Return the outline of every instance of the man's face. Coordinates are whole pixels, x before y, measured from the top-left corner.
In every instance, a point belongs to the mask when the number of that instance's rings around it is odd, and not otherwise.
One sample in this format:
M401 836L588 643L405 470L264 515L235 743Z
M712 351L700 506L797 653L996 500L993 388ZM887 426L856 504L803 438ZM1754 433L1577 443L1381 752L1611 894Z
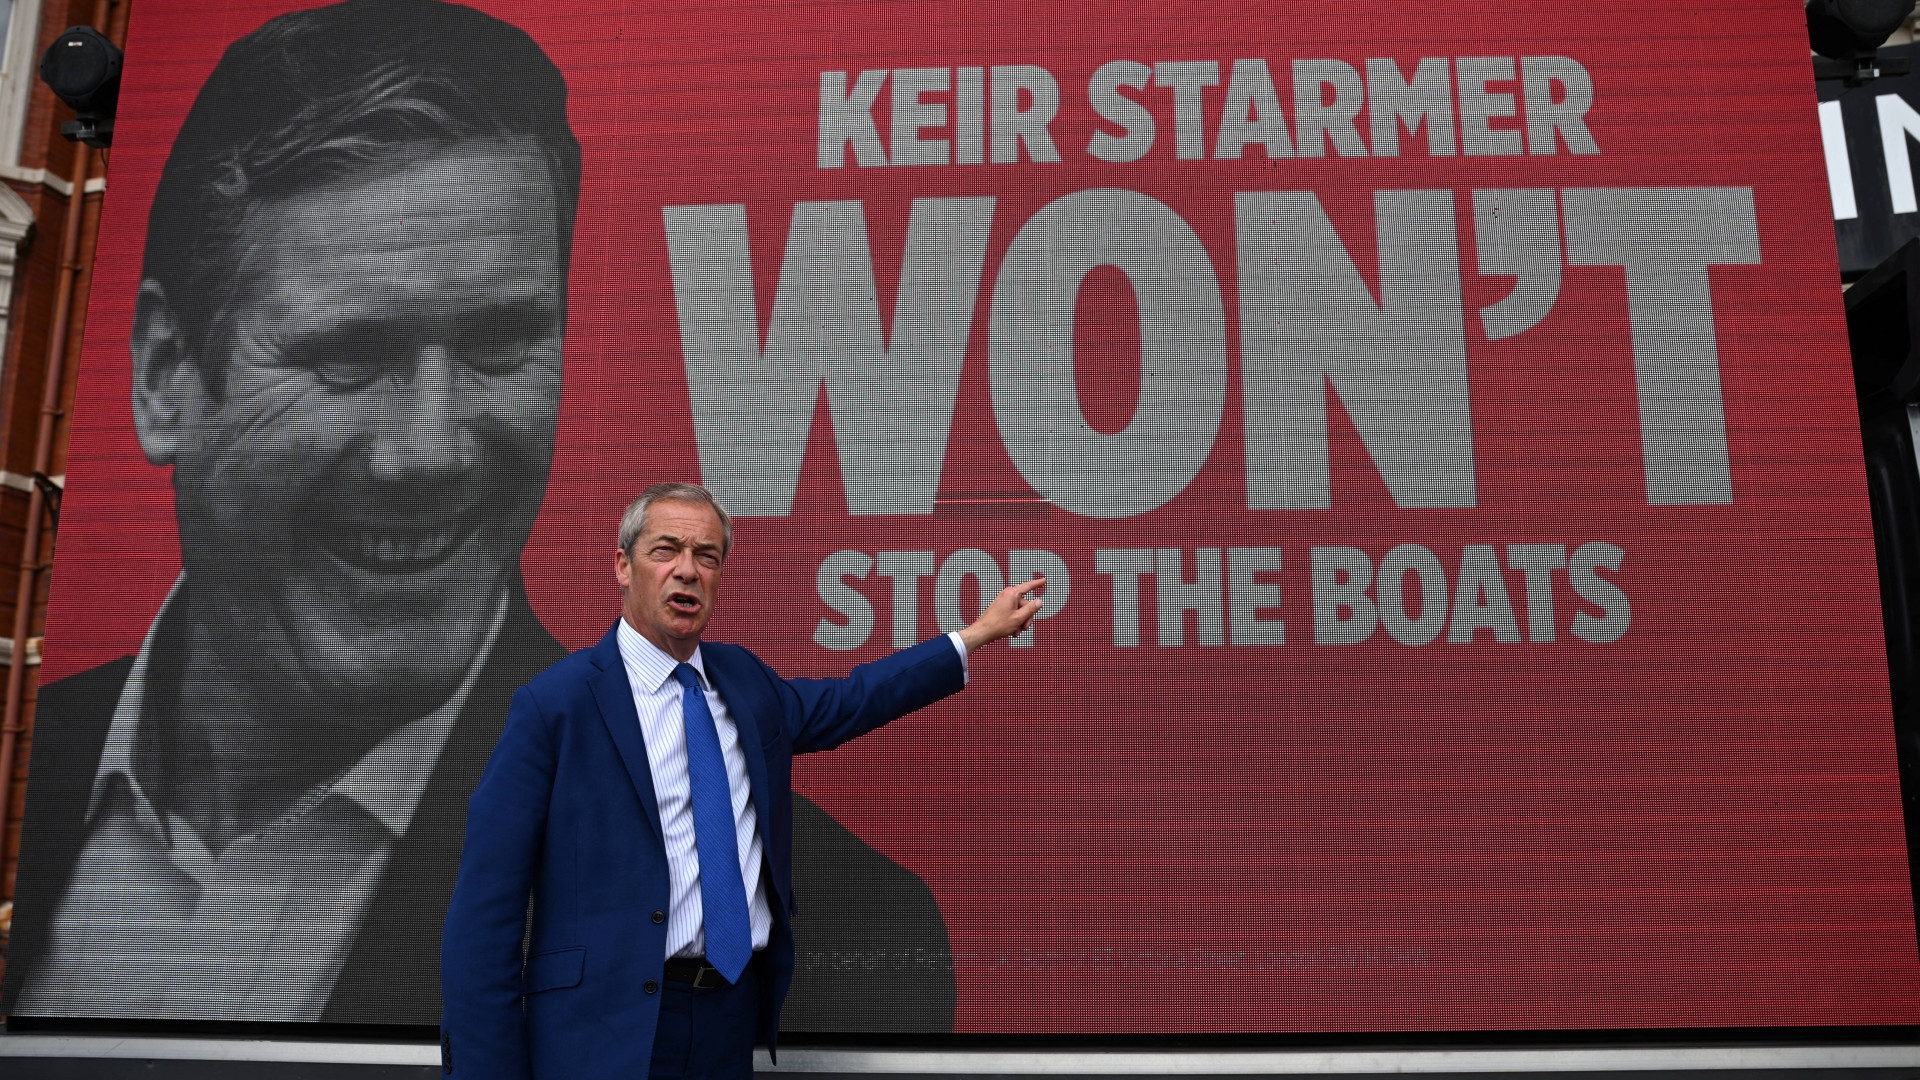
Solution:
M280 664L312 694L375 711L413 711L446 699L474 660L543 499L561 390L565 287L556 227L556 195L538 158L525 145L475 142L375 175L259 207L240 240L233 269L242 282L217 355L183 357L169 377L164 348L143 360L156 328L145 290L135 336L137 410L150 457L174 464L178 516L195 624L213 628L221 654Z
M616 554L616 576L624 593L623 614L630 625L656 646L682 660L689 658L713 612L724 562L724 531L717 513L705 503L665 500L651 505L632 551Z

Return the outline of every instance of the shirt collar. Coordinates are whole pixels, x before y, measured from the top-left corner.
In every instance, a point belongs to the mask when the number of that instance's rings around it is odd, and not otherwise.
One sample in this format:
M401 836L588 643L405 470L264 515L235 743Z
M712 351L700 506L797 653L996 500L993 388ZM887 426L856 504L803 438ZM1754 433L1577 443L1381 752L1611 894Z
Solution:
M616 634L619 647L629 678L636 687L649 694L658 693L672 677L679 662L641 635L622 617L618 623ZM711 690L711 684L704 669L702 650L697 646L688 662L698 674L703 690Z
M396 836L404 835L423 795L436 762L500 635L510 604L504 592L495 608L488 633L456 692L442 706L392 732L352 767L321 788L321 794L338 794L357 803ZM148 670L158 634L186 589L186 575L182 571L152 623L123 688L110 725L89 802L88 821L93 821L116 776L124 778L132 795L139 820L152 824L160 823L160 814L140 785L134 767L135 740L145 711Z
M136 779L133 760L135 741L145 697L148 667L157 636L184 590L185 576L184 570L177 578L148 630L117 702L91 792L87 816L90 823L98 813L115 777L124 778L132 792L138 817L148 825L155 824L156 813Z

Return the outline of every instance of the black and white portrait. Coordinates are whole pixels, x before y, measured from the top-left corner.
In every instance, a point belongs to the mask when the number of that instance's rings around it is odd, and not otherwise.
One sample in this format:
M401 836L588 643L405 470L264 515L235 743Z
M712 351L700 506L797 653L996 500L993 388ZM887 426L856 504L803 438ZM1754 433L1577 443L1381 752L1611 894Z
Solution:
M16 1015L435 1024L441 926L458 865L467 799L501 730L511 693L565 652L536 616L521 582L520 556L543 502L560 408L570 260L582 168L561 71L524 31L471 8L429 0L357 0L278 17L231 46L199 93L171 149L150 213L132 340L134 423L147 460L172 472L182 571L137 653L41 688L4 1011ZM946 931L927 887L803 799L795 799L799 961L788 1025L800 1029L947 1030L955 994ZM654 479L636 462L609 506Z

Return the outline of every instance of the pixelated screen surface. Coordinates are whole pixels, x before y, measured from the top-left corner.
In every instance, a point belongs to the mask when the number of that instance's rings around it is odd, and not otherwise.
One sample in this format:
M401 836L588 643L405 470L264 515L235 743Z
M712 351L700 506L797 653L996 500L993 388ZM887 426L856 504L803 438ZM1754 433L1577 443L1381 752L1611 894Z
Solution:
M611 563L621 509L650 482L699 479L736 515L713 638L746 645L786 676L830 675L966 622L1002 584L1046 573L1046 606L1027 638L974 655L965 692L795 769L799 968L786 1026L815 1031L1236 1032L1896 1024L1920 1022L1920 990L1870 527L1804 27L1792 5L1276 4L528 3L350 5L263 28L287 3L154 0L135 13L71 443L5 1004L16 1015L436 1022L438 940L470 792L518 684L605 633L619 610Z

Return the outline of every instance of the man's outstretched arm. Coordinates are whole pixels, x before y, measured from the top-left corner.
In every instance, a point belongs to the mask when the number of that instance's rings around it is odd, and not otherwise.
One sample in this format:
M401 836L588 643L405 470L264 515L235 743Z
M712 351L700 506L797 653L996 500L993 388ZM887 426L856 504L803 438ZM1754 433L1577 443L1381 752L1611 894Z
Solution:
M855 668L846 679L821 680L795 679L784 684L799 698L799 730L793 733L795 754L827 750L955 692L964 685L965 666L947 634L912 648ZM1027 595L1045 588L1044 576L1002 589L973 624L957 633L968 655L993 642L1021 633L1041 609L1042 601Z
M530 893L542 850L555 763L553 735L531 692L523 687L513 698L506 727L471 798L459 875L444 926L442 954L443 1042L447 1073L463 1080L528 1080L531 1068L522 1009L521 953Z

